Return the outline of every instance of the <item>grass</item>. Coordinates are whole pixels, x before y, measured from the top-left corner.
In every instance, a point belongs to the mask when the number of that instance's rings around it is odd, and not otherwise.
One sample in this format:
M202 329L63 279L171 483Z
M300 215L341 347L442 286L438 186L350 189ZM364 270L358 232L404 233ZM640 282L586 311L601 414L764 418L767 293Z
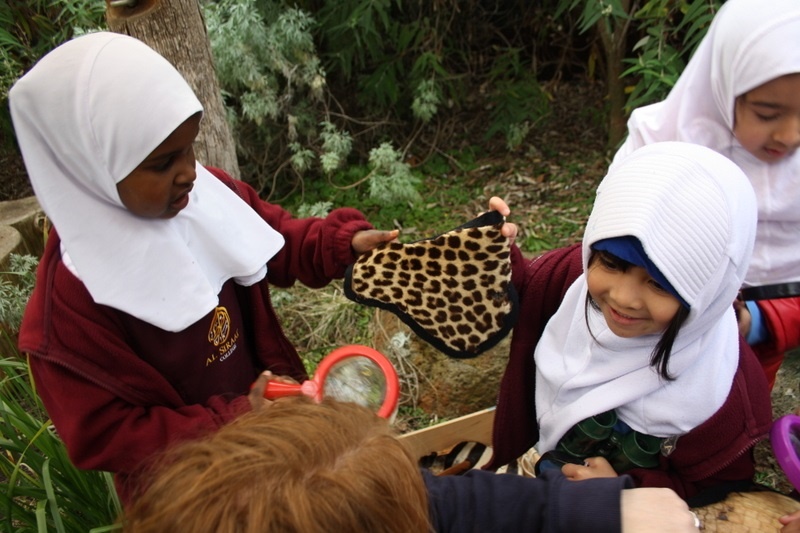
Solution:
M772 391L773 419L789 414L800 408L800 349L796 349L788 353L778 373L775 386ZM784 493L792 492L793 487L777 463L768 440L759 444L755 450L757 472L756 477L757 482Z
M0 282L0 530L10 532L22 531L89 532L99 533L117 529L113 524L122 509L114 487L112 475L108 473L83 471L74 467L35 389L26 360L17 353L16 336L24 308L34 284L37 257L11 255L8 271L1 273Z
M116 529L113 523L122 509L109 473L80 471L73 466L40 401L30 378L27 362L15 355L0 358L0 466L0 529L7 532L26 531L85 532L99 533Z

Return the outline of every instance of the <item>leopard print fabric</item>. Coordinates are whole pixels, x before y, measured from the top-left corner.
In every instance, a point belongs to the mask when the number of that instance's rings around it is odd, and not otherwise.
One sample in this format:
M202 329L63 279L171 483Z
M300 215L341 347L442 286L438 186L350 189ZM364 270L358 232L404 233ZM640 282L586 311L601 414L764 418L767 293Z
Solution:
M508 239L500 234L504 218L493 210L443 235L407 244L387 243L361 256L345 273L345 295L358 303L384 308L396 314L422 338L447 355L458 358L474 357L495 345L510 331L517 317L517 295L511 283L510 246Z

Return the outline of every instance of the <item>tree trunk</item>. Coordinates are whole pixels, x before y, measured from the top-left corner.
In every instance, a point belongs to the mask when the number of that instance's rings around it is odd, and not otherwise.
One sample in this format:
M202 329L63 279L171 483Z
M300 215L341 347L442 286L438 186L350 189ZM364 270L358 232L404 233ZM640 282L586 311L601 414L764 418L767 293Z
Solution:
M613 152L627 133L627 124L624 107L626 102L626 98L624 90L624 81L621 77L626 50L626 39L631 19L615 18L606 19L602 17L596 24L605 54L606 64L606 73L607 95L609 103L608 129L607 148ZM622 0L621 6L624 11L632 15L636 8L632 6L630 0Z
M235 177L240 177L234 140L227 121L204 20L198 0L107 0L106 20L111 31L129 35L143 41L171 62L185 78L194 91L204 107L204 116L199 135L195 143L195 155L201 163L222 168Z
M618 47L607 50L606 78L607 82L607 95L609 103L609 108L607 148L612 151L616 150L620 142L625 136L627 132L627 123L624 109L626 101L624 89L624 81L621 77L623 69L624 50Z

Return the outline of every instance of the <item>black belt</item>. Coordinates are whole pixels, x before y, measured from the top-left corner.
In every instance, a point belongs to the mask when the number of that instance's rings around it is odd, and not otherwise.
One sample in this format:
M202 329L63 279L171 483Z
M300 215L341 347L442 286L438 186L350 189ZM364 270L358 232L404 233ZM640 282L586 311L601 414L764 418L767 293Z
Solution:
M764 300L786 298L800 296L800 282L788 282L783 283L744 288L740 292L740 296L742 300Z

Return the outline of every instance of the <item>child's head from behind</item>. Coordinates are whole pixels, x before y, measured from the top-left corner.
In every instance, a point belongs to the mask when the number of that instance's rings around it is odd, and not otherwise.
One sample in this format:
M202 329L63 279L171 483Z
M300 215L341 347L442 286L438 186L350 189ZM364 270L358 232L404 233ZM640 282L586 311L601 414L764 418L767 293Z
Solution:
M129 511L125 531L140 532L196 531L311 532L344 531L426 531L428 527L427 497L423 481L413 456L394 435L387 422L359 405L325 401L321 405L299 397L283 399L260 411L248 413L204 439L184 443L166 455L152 485Z
M667 142L652 144L639 149L614 166L598 187L597 197L585 231L583 244L584 264L591 303L601 311L609 329L619 337L661 335L660 347L654 350L652 363L665 374L670 350L680 330L699 331L713 320L718 320L731 305L744 279L755 235L756 211L754 194L743 172L727 158L709 149L687 143Z
M777 162L794 152L800 144L800 71L800 5L792 0L774 0L767 2L756 0L729 0L720 11L711 30L711 74L713 96L727 126L744 148L759 160L768 163Z

